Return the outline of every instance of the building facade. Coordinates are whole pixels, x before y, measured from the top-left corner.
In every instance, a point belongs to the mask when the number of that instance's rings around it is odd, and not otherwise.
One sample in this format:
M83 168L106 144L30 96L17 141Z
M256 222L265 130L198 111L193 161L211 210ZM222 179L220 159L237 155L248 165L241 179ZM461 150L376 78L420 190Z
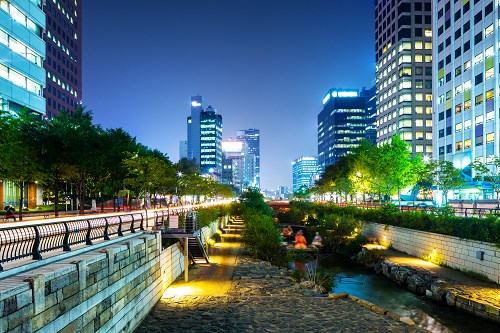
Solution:
M245 146L247 159L247 163L246 178L249 186L253 187L260 188L260 129L246 129L237 131L237 139L243 141ZM250 155L253 155L253 159L252 159Z
M360 93L360 96L365 98L365 125L366 123L365 132L365 139L373 144L376 144L377 132L377 122L376 115L377 117L376 100L376 86L371 87L373 88L367 89L363 88Z
M216 109L209 105L207 108L203 109L200 115L200 167L202 174L212 176L215 180L220 180L222 169L222 149L221 145L222 139L222 116L216 112Z
M0 0L0 106L1 116L15 115L24 109L44 117L46 110L45 100L43 96L43 89L45 85L45 71L43 67L43 63L45 56L45 44L42 37L45 29L45 16L42 8L43 4L42 0ZM11 180L0 180L0 209L7 205L19 205L19 190ZM35 207L37 203L38 188L33 184L28 184L25 190L26 206Z
M45 0L44 10L46 15L46 31L44 38L46 45L46 57L44 65L46 72L46 86L44 90L44 95L46 99L46 117L49 119L58 114L63 110L72 111L77 107L81 106L82 94L82 0Z
M314 183L315 178L318 174L318 158L309 156L303 156L293 161L292 166L292 188L294 193L299 191L305 188L311 187Z
M377 144L384 144L393 136L397 134L410 145L412 153L432 154L432 74L433 70L432 53L432 29L431 0L375 0L375 35L376 69L377 123Z
M433 24L434 42L434 121L435 125L433 159L452 161L455 167L460 168L466 179L471 181L474 176L471 164L476 158L486 163L489 158L500 154L500 138L499 105L497 101L500 92L498 80L499 64L498 48L499 42L499 2L492 0L438 1L433 2L435 15ZM461 199L478 199L478 189L470 189L462 192Z
M194 159L199 166L200 164L200 117L204 102L202 96L196 95L191 97L191 113L187 120L187 158L191 160Z
M46 110L43 89L45 85L45 71L43 67L43 63L45 56L45 44L42 38L45 27L45 16L42 9L42 0L0 0L0 109L6 111L18 112L25 107L32 111L44 116Z
M321 170L325 170L328 165L336 163L340 157L351 151L365 138L366 124L366 109L365 111L366 98L359 96L358 90L330 89L325 96L323 100L323 109L318 116L318 163Z

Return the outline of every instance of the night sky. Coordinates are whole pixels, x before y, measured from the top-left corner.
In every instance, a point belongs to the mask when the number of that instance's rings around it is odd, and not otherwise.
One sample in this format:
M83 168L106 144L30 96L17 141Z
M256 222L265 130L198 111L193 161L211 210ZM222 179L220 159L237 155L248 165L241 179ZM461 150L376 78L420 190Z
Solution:
M179 159L179 141L187 139L186 118L190 113L190 97L199 94L223 116L223 139L234 137L238 129L257 128L261 130L261 188L274 189L281 185L292 186L291 162L302 155L317 155L317 116L322 108L322 98L329 88L369 88L374 84L375 70L374 41L374 0L142 0L101 1L97 0L84 0L83 5L83 105L94 114L94 122L105 128L122 128L137 138L138 142L166 153L174 163Z

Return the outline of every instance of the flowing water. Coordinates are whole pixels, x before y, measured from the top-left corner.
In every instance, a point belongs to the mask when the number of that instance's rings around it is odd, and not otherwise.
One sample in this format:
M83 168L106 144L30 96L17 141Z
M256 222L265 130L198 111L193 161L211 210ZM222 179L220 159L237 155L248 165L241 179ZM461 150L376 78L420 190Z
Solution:
M403 317L410 317L418 326L433 332L452 333L485 333L500 332L500 326L485 320L418 296L399 286L385 277L363 267L354 265L350 262L335 260L331 256L320 260L319 266L325 269L330 269L341 272L335 275L335 285L332 292L336 293L345 292L391 311Z

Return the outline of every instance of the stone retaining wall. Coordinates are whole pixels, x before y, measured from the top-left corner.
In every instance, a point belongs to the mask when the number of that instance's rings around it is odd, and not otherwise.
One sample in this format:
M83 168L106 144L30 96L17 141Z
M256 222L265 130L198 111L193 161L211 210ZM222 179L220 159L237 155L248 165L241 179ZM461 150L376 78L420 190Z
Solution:
M123 243L114 244L97 251L93 251L47 265L0 281L0 332L108 332L131 331L137 326L159 299L164 291L184 270L184 257L177 244L161 251L161 234L144 234Z
M500 284L500 249L495 244L471 240L462 239L455 237L420 231L375 223L365 223L361 232L368 238L374 238L381 244L386 246L390 245L397 250L419 258L433 254L441 261L448 266L456 269L472 271L483 274L496 283Z

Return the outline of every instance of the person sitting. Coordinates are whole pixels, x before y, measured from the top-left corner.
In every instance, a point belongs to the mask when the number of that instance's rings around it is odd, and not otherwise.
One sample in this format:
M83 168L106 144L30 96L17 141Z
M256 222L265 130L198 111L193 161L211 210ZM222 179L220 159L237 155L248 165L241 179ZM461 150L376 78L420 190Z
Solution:
M15 208L11 206L8 206L4 209L6 209L6 220L11 219L13 219L14 222L16 222L16 217L14 213L15 212Z
M295 242L294 247L300 249L306 249L307 247L307 243L306 239L303 234L302 230L299 230L296 235L295 238Z
M315 246L320 247L322 246L322 238L319 234L319 232L316 232L316 234L311 244Z
M291 238L293 234L293 229L289 226L282 228L282 232L281 234L283 237L285 241L289 241Z

